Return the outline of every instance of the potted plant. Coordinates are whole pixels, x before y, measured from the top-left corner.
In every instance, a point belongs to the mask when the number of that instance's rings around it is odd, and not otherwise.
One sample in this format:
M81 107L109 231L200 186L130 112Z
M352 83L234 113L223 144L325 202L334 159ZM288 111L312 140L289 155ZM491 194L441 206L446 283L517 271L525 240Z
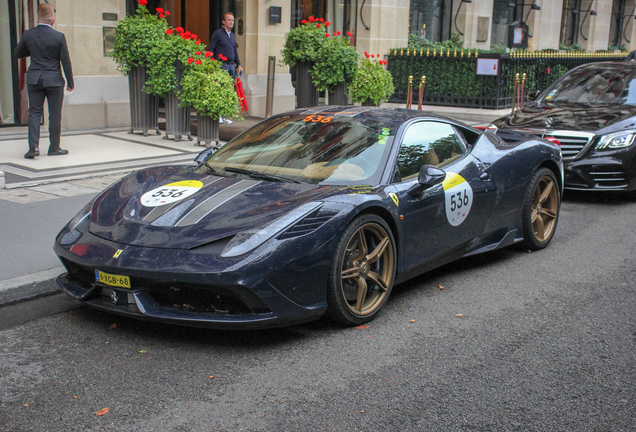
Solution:
M179 96L181 106L191 105L197 112L197 144L201 145L201 141L209 148L214 140L218 148L219 140L219 117L230 118L237 117L239 113L239 102L231 76L226 71L221 69L221 63L213 58L213 53L207 51L189 58L186 63L183 77L181 81L182 90Z
M158 126L158 98L145 90L146 82L150 79L148 67L152 65L150 52L165 39L168 26L166 21L162 17L150 14L146 6L148 0L138 0L138 7L135 15L130 15L118 23L116 29L114 49L110 56L116 61L118 67L129 79L129 85L131 120L130 134L136 129L141 129L146 137L149 129L155 129L157 134L160 134Z
M319 49L325 41L326 27L331 24L320 18L316 20L312 15L306 20L302 20L301 25L289 31L285 36L285 43L284 48L281 52L282 56L282 63L292 67L297 66L296 75L297 103L297 107L307 107L317 105L317 95L315 87L311 81L310 71L315 60Z
M365 51L366 58L363 58L350 87L353 97L353 102L360 102L366 106L379 106L380 102L390 96L394 91L393 79L390 73L381 66L388 64L382 60L374 60L375 55L370 55Z
M180 27L173 29L169 28L165 31L167 36L160 45L152 49L150 57L153 61L153 65L150 69L150 75L147 85L147 91L155 93L163 96L166 108L166 130L164 139L169 139L169 135L173 135L175 141L179 141L183 134L191 141L190 122L191 106L180 106L178 96L181 91L181 86L180 82L184 73L184 65L191 56L201 55L201 43L196 34L192 34ZM163 8L156 9L163 12Z
M312 81L318 90L329 92L329 105L345 105L349 102L346 93L346 83L352 82L358 68L359 55L355 47L349 45L349 39L342 36L340 30L332 35L325 33L325 41L318 50L313 66L311 70ZM347 36L352 36L349 32Z

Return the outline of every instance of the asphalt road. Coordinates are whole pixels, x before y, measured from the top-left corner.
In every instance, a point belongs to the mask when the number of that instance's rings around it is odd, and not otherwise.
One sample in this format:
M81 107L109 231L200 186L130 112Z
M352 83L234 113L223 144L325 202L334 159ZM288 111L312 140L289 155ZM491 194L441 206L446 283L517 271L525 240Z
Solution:
M636 233L636 202L618 198L570 194L564 203L557 233L549 249L531 253L509 249L458 261L396 287L383 313L365 329L345 328L322 322L271 331L247 332L221 332L140 322L84 308L64 310L76 306L57 297L0 308L0 431L496 431L636 431ZM105 407L110 411L101 417L93 414Z

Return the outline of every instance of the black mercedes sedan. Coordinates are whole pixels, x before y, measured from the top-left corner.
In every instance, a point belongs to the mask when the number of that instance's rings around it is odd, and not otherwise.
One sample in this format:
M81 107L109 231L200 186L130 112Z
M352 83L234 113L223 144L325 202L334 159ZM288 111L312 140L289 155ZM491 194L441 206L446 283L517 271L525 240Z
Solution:
M636 62L602 62L583 65L568 72L544 92L531 92L528 97L531 102L513 114L496 120L490 127L502 129L511 129L558 140L561 145L565 171L565 188L571 190L628 191L633 194L636 189L636 146L634 138L636 134Z

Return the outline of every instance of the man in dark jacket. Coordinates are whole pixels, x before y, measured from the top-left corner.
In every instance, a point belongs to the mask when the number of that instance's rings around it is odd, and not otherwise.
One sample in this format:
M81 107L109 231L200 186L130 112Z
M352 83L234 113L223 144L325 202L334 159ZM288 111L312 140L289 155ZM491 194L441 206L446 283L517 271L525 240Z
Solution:
M223 26L217 30L212 34L208 48L209 51L213 52L216 58L220 60L219 54L228 60L223 60L223 64L222 68L228 71L232 78L236 78L237 74L237 67L239 75L243 72L237 50L237 45L235 35L231 31L234 25L234 15L230 12L226 12L222 21Z
M27 86L29 102L29 122L28 131L29 151L23 156L28 159L32 159L39 155L40 122L43 114L44 99L47 99L49 111L49 137L50 143L47 155L65 155L69 152L60 148L61 122L61 115L65 82L61 72L60 62L63 66L68 91L73 91L74 85L71 63L66 40L64 34L55 30L51 27L55 20L54 9L48 4L43 3L38 6L38 26L25 31L15 50L15 55L19 58L31 56L31 63L27 72Z

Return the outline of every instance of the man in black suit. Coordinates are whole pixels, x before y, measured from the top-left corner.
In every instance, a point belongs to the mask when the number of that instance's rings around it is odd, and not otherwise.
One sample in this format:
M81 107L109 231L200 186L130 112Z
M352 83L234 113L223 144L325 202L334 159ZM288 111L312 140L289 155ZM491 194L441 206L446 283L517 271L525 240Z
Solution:
M49 4L43 3L38 6L39 25L30 30L25 31L15 50L15 55L19 58L31 56L31 63L27 72L27 86L29 102L29 122L28 131L29 151L23 156L28 159L32 159L39 155L40 122L43 114L44 99L47 99L49 111L49 134L50 143L47 155L65 155L69 152L60 148L61 122L61 115L65 83L60 66L61 62L66 78L67 91L73 91L74 85L71 63L66 40L64 34L55 30L51 27L55 20L54 9Z

